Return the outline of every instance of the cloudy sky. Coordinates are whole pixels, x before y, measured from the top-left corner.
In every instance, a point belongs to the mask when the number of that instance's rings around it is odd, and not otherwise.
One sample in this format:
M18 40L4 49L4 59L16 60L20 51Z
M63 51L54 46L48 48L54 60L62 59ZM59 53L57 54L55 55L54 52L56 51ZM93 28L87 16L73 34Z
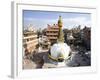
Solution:
M58 18L59 20L59 15L63 16L62 17L63 24L63 28L67 28L70 29L75 27L79 25L81 25L83 29L84 25L85 26L91 27L91 14L87 13L77 13L73 12L75 13L71 12L57 12L43 11L35 11L31 10L33 11L29 10L24 10L23 13L23 24L24 28L27 28L30 24L36 29L42 28L41 29L48 27L47 26L47 24L54 25L52 24L57 24Z

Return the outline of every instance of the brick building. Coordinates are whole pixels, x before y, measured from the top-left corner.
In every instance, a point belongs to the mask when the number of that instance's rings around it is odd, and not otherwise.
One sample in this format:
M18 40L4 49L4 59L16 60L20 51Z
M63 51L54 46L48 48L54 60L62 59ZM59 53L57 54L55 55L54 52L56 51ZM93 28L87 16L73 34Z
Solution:
M46 35L51 43L51 44L56 42L58 37L59 28L57 24L49 25L48 23L46 31Z

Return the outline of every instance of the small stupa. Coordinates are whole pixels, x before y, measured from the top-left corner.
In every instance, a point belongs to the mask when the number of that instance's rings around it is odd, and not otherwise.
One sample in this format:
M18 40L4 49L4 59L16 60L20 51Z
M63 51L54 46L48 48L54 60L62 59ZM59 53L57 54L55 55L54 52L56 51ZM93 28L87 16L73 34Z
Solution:
M70 47L66 43L64 43L64 35L62 30L62 27L63 27L63 22L62 22L62 19L61 16L59 16L59 20L58 20L58 27L59 27L58 39L57 39L57 43L53 44L53 46L51 46L50 53L52 54L49 56L52 59L52 61L54 61L59 66L60 63L60 66L62 65L63 66L66 64L64 62L67 59L70 51ZM63 64L63 65L62 64Z

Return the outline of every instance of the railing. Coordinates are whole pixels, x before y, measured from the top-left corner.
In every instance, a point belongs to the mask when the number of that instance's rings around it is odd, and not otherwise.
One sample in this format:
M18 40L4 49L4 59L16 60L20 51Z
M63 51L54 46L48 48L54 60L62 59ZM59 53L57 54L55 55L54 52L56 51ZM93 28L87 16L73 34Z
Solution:
M23 44L28 44L38 42L38 39L34 39L36 40L26 41L28 42L23 42Z
M32 36L34 35L26 37L22 38L24 39L35 38L36 37L37 39L37 35Z
M58 35L58 33L46 33L46 35Z

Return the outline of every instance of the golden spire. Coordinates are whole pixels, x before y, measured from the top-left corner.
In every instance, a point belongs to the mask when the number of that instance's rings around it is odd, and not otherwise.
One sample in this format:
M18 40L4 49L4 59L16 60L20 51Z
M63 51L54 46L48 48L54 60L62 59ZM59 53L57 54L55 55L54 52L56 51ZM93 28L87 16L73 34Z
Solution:
M59 16L58 25L59 28L58 39L57 41L60 42L64 42L64 35L62 29L62 25L63 27L61 16Z
M59 16L58 25L60 27L62 27L62 21L61 16Z

